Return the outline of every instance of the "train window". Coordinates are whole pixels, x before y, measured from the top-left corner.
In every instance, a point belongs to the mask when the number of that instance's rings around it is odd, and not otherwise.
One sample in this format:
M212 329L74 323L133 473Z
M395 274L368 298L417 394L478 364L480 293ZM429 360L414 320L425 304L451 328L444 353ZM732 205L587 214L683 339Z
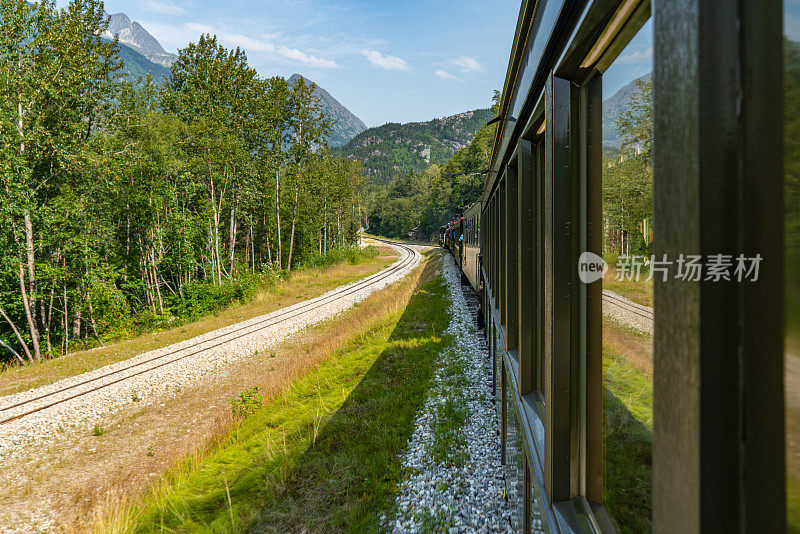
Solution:
M650 267L653 249L652 150L652 21L648 21L603 74L602 177L603 257L609 267L603 279L602 309L603 432L604 504L618 530L624 532L645 532L650 530L651 514L653 402L653 284Z
M797 23L800 19L800 6L797 1L786 0L784 7L784 153L785 253L785 379L787 518L789 532L800 532L800 27Z

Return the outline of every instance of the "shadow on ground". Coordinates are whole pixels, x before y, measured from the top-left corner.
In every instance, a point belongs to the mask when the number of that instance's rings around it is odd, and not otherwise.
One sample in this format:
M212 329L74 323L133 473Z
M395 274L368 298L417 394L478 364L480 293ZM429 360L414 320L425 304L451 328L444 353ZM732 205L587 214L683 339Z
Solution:
M646 425L639 421L617 397L607 389L604 389L605 397L604 449L605 471L604 498L606 507L619 531L623 533L636 533L649 532L651 528L652 458L652 431Z
M447 342L440 334L448 325L446 289L440 278L418 285L410 302L387 341L383 340L380 354L339 409L316 434L316 439L295 461L287 474L274 473L264 481L267 489L262 509L246 530L252 532L306 532L377 531L380 512L390 511L394 501L397 484L402 475L400 461L413 430L416 414L423 407L433 372L436 358ZM434 262L430 262L422 276L423 281L433 278Z

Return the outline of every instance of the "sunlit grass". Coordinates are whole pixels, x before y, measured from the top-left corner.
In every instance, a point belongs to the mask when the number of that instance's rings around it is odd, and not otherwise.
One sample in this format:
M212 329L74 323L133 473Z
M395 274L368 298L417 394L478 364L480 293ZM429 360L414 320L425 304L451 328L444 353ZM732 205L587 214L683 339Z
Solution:
M792 534L800 534L800 480L793 473L789 472L787 476L787 531Z
M269 404L233 427L226 438L208 452L183 462L169 473L165 482L147 499L98 527L116 532L184 531L240 532L252 529L269 532L306 531L312 532L377 531L380 512L390 510L401 474L400 457L413 430L415 414L423 406L437 354L451 342L441 336L448 323L446 286L440 277L423 283L410 299L408 306L382 317L367 331L357 331L326 360Z
M603 280L603 288L611 291L636 303L646 306L653 307L653 280L646 280L648 272L643 269L638 280L616 280L617 272L614 267L610 267Z
M603 358L605 397L604 440L605 474L604 497L605 505L620 532L640 533L649 531L651 527L652 471L653 385L649 377L630 364L624 356L604 345Z

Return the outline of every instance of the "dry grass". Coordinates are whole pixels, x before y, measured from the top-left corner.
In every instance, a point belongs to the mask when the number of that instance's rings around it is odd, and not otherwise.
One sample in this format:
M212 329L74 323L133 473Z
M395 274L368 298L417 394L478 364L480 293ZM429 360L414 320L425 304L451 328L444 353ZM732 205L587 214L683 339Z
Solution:
M647 375L652 381L653 375L653 337L620 323L608 316L603 315L603 346L611 349L614 353L623 356L634 368Z
M195 322L168 330L154 332L91 350L73 353L63 357L46 361L40 365L11 367L0 373L0 396L18 392L52 383L60 379L79 374L132 357L138 354L170 345L227 326L259 316L298 302L313 298L339 286L356 281L388 267L397 257L393 249L381 246L381 254L374 259L357 265L341 264L324 269L310 269L294 273L289 280L279 283L267 290L263 290L250 302L231 306L214 315L207 316Z
M614 292L639 304L646 306L653 307L653 280L647 281L647 273L643 270L639 281L624 280L620 281L616 281L617 272L614 267L610 267L603 279L603 288Z
M358 332L364 332L389 314L396 313L405 306L424 271L419 268L403 281L376 293L339 317L303 331L271 350L239 363L200 387L173 392L171 396L144 406L132 405L115 419L98 422L107 429L101 437L91 436L91 429L56 448L52 448L38 458L15 464L0 475L0 484L4 485L4 507L0 514L0 523L7 523L12 512L45 508L56 514L56 521L69 531L117 531L115 524L127 510L128 503L141 496L177 464L189 467L201 458L207 450L237 431L237 422L232 418L229 400L249 388L259 386L266 404L299 377L313 369Z

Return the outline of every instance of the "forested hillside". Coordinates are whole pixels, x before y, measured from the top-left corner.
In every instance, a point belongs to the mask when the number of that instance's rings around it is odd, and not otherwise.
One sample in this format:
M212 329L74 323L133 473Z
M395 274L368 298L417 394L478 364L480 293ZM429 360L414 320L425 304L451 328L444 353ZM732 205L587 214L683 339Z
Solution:
M468 120L474 125L482 125L469 143L456 151L441 164L429 164L420 171L412 170L396 176L389 184L374 187L369 197L369 217L370 231L386 236L426 239L436 234L440 226L451 219L480 196L488 166L496 125L486 126L487 118L495 115L499 94L495 93L493 108L471 112Z
M159 64L154 63L139 53L123 44L119 43L119 57L122 61L122 67L121 72L124 76L124 80L131 83L137 83L140 79L144 80L148 74L152 75L154 83L161 84L169 77L170 72L169 68Z
M430 239L442 225L450 221L472 203L480 199L490 158L495 126L482 127L468 146L459 150L443 165L432 164L420 171L412 170L396 176L387 184L373 184L368 199L370 232L395 237L414 237L418 239ZM651 245L644 237L639 227L645 219L652 228L652 81L648 76L635 81L606 107L613 111L611 124L604 122L604 130L615 131L615 146L604 146L603 209L608 231L611 236L609 244L626 247L640 253L649 253ZM489 116L494 115L490 110L486 110Z
M653 94L652 77L646 76L634 81L623 105L616 110L613 123L609 125L604 122L604 131L609 127L618 132L617 142L620 149L604 147L603 164L603 213L606 231L605 252L612 256L623 253L648 255L652 253L652 233L644 231L645 222L651 229L653 224L653 182L652 159L653 137Z
M168 81L160 86L151 78L135 86L122 80L119 48L101 37L108 25L100 0L73 0L65 10L56 9L52 3L0 2L0 77L0 189L5 195L0 207L0 348L0 357L32 362L66 353L76 344L97 343L131 332L173 324L240 297L254 286L333 248L351 242L360 221L362 177L358 163L328 154L325 141L331 127L312 86L301 80L291 85L282 77L262 78L249 66L244 51L224 49L213 36L205 35L179 52Z
M364 131L335 152L360 162L372 183L385 184L391 182L393 178L405 176L408 172L421 172L432 164L445 165L454 153L469 145L475 135L493 116L489 109L480 109L430 121L404 124L390 123Z
M345 144L357 135L367 129L366 125L348 109L337 100L327 91L323 88L315 84L315 95L319 100L321 104L323 112L331 119L331 129L327 139L329 147L337 147ZM307 83L314 83L298 74L293 74L288 80L292 86L300 77L305 79Z
M621 88L615 93L603 101L603 142L604 146L619 148L623 142L622 133L618 127L618 120L624 112L632 106L641 93L644 84L652 84L652 73L648 73L632 81Z

